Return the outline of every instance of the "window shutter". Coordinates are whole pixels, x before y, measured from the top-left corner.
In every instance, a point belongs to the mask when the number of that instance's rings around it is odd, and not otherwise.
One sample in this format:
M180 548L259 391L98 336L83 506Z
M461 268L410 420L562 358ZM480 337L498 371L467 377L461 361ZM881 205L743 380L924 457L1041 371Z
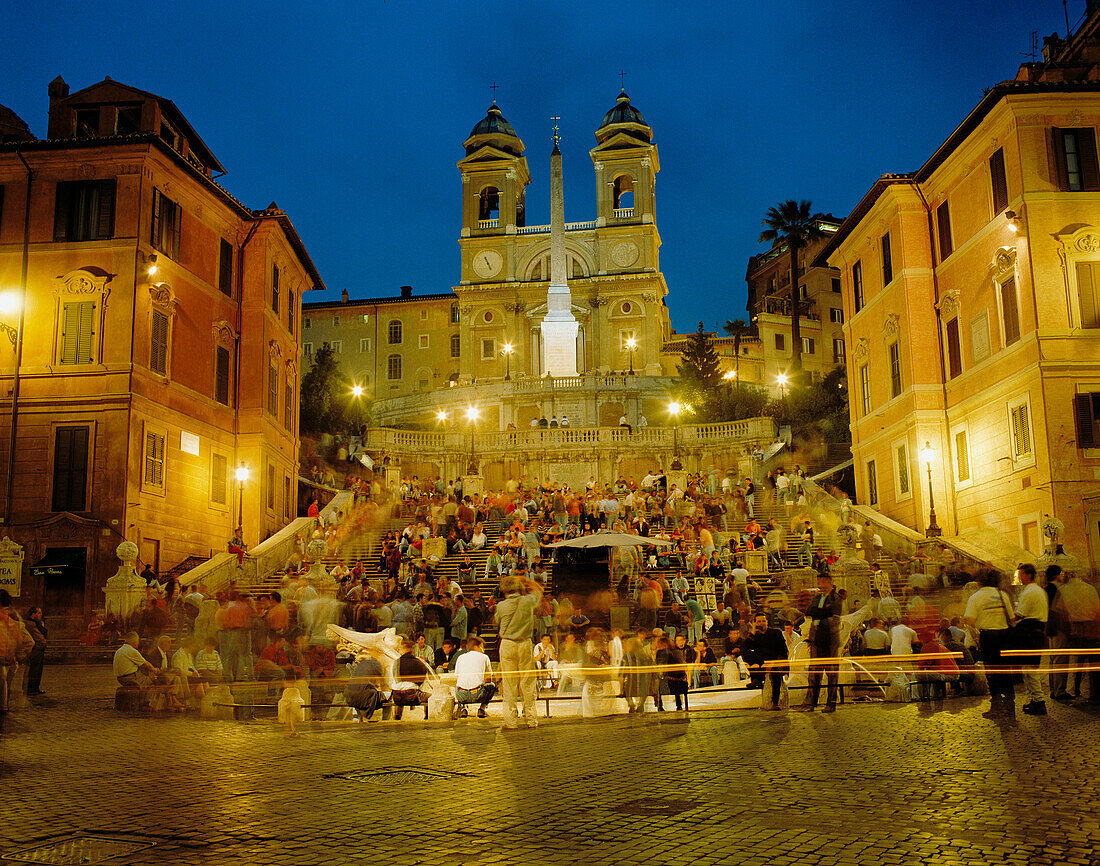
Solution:
M95 239L109 239L113 237L113 224L115 189L115 181L108 181L99 185L94 200L97 208L96 212Z
M1058 190L1067 191L1069 187L1066 166L1066 156L1063 130L1059 128L1051 128L1051 144L1055 167L1055 174L1054 179Z
M95 305L91 302L80 302L79 307L79 329L76 348L77 354L77 363L87 364L93 362L92 353L94 334L93 330Z
M1100 166L1098 162L1095 129L1091 128L1077 129L1077 136L1082 177L1082 189L1087 190L1095 190L1100 189Z
M72 187L70 183L59 182L56 186L54 242L62 242L67 240L72 199Z
M970 475L969 458L966 434L966 431L959 431L955 436L955 446L959 483L970 480Z
M162 198L161 194L158 190L154 190L153 210L151 224L151 238L150 243L155 249L162 250L161 237L161 230Z
M211 500L217 504L227 504L227 460L224 455L213 453L212 461Z
M145 483L150 486L159 488L163 487L164 479L164 455L165 437L151 431L146 432L146 450Z
M293 432L293 417L294 413L293 398L293 389L289 375L285 388L284 425L288 431Z
M1006 208L1008 203L1008 195L1006 174L1003 149L999 149L991 156L989 161L994 215L998 214Z
M230 363L229 350L219 345L216 349L216 381L215 400L224 405L229 405Z
M225 239L221 239L220 244L219 271L219 288L222 293L228 296L232 295L232 282L233 248L231 244Z
M1032 450L1031 444L1027 404L1023 404L1012 409L1012 430L1014 450L1014 456L1018 459L1030 455Z
M897 453L899 488L901 495L905 495L909 493L909 475L907 459L907 450L904 445L897 448Z
M893 279L892 257L891 248L890 234L888 233L882 236L881 241L882 270L883 276L883 287L887 286Z
M154 311L152 317L151 349L150 354L150 369L162 375L166 375L167 364L168 330L169 321L166 315L158 311Z
M950 222L949 202L945 200L937 209L937 221L939 237L940 257L941 262L953 252Z
M1080 316L1082 328L1095 328L1100 327L1100 311L1096 308L1100 297L1095 279L1094 263L1081 262L1076 265L1076 269Z
M73 428L57 428L55 435L54 465L53 482L53 496L52 511L62 511L68 509L70 478L72 464Z
M171 227L172 236L171 239L171 257L178 262L179 258L182 220L182 208L177 204L173 204L173 219Z
M1096 448L1096 440L1095 427L1093 422L1092 401L1092 394L1078 394L1073 397L1073 409L1076 427L1077 443L1078 448Z
M1010 279L1001 286L1002 317L1004 326L1006 347L1018 341L1020 334L1016 292L1014 280Z
M952 318L947 322L946 327L948 356L949 378L954 378L961 374L961 351L959 333L958 318Z

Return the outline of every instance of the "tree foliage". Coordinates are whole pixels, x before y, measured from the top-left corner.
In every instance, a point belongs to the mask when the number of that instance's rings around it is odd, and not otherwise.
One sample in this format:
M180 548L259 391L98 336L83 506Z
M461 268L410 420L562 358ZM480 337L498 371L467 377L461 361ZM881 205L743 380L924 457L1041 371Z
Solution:
M704 330L703 322L699 321L697 332L690 335L681 354L681 361L677 369L683 383L701 389L713 388L721 383L720 362L711 337Z
M825 442L838 443L851 442L849 407L846 370L839 365L818 381L804 387L794 386L786 397L770 404L766 413L775 417L778 423L791 425L795 433L817 433Z
M313 364L301 380L300 433L304 435L344 434L352 432L357 425L359 409L351 395L352 383L340 370L338 360L330 345L325 342L313 356ZM364 424L369 417L369 407L364 398L358 398L364 401L361 412Z

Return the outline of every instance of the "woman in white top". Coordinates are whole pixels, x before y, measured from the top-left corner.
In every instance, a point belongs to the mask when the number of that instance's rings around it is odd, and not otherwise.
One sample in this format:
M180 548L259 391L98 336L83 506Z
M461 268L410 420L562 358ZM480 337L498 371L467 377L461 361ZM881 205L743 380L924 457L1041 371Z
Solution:
M979 644L980 656L986 671L991 697L991 708L984 715L989 718L1014 713L1014 691L1011 674L1004 673L1000 657L1009 636L1011 600L1007 594L999 589L1001 574L993 569L981 571L977 577L982 588L973 593L967 603L965 615L967 622L979 631Z

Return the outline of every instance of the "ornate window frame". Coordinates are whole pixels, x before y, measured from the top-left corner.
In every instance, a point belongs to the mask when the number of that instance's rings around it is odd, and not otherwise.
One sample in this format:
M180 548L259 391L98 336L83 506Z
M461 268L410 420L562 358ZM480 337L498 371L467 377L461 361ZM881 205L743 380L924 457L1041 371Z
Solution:
M55 278L55 314L54 343L51 356L53 365L65 369L76 367L102 366L103 334L107 301L110 293L109 283L114 277L98 269L78 268ZM61 364L64 305L77 302L90 301L94 304L92 342L89 362L82 364Z
M1005 246L996 250L990 265L990 273L995 290L1000 346L1004 350L1010 346L1006 341L1003 294L1007 283L1012 281L1015 294L1015 301L1018 335L1013 344L1020 342L1022 336L1020 294L1020 280L1017 251L1015 247Z
M148 288L150 296L150 307L147 319L149 339L149 359L148 368L155 375L167 381L171 379L172 369L174 333L177 299L169 284L165 283L151 284ZM152 341L154 317L156 313L166 316L168 321L167 327L165 369L163 374L152 369Z
M1081 323L1080 300L1077 282L1076 265L1080 262L1100 262L1100 227L1086 225L1069 234L1055 234L1056 239L1061 243L1058 253L1062 263L1066 293L1068 323L1071 330L1084 330Z

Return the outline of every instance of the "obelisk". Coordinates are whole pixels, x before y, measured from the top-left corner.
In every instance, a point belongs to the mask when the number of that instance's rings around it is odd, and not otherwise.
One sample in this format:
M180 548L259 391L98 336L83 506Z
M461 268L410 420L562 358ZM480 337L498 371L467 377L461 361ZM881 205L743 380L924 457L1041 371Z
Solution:
M551 202L550 281L547 298L547 311L541 326L543 357L542 369L554 377L577 377L577 345L578 324L572 313L571 296L568 284L564 237L565 229L562 157L558 145L559 141L558 128L555 121L551 162Z

